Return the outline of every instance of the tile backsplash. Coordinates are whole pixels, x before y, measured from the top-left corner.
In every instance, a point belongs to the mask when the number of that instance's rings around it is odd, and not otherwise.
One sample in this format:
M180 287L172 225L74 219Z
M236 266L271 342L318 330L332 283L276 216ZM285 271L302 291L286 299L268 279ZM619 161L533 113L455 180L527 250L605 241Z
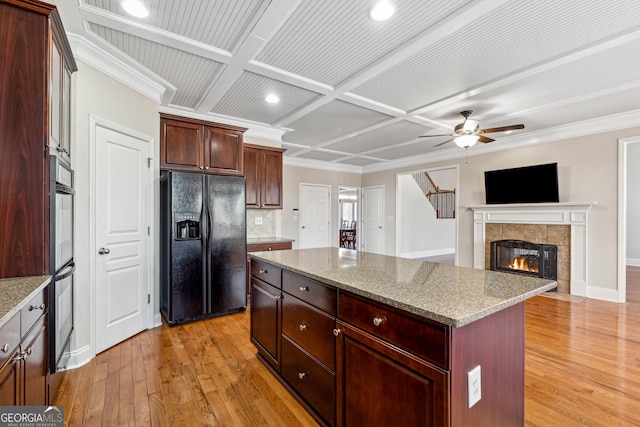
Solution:
M247 209L246 213L247 217L247 238L252 238L275 237L277 234L277 219L276 210L256 209ZM256 224L256 218L259 218L259 223L261 219L262 224Z

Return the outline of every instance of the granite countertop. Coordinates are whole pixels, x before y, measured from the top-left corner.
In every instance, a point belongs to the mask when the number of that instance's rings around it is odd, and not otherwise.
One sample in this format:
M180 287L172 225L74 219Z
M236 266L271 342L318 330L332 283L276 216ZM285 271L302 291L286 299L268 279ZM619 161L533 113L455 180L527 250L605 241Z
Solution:
M286 251L260 252L250 253L251 257L268 262L285 269L336 287L449 326L458 327L468 324L556 287L557 282L527 276L427 262L338 248L318 248Z
M24 277L4 279L0 279L0 328L17 313L19 312L21 308L48 284L51 282L51 276L36 276L32 277Z
M258 238L247 238L247 244L259 244L280 243L291 243L295 241L294 239L283 238L277 237L262 237Z

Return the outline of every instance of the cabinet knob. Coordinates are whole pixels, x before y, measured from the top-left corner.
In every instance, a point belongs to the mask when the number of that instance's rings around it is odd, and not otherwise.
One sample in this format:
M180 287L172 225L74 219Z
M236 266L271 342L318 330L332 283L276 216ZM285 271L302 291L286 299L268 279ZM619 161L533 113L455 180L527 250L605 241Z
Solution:
M29 311L37 310L38 309L43 310L45 309L45 305L44 303L36 306L30 304Z
M278 295L274 296L275 301L276 300L278 300L282 297L279 295Z
M7 353L8 352L10 348L10 344L8 343L4 343L6 344L2 347L2 351L5 353Z
M375 317L373 320L373 324L376 326L380 326L386 319L385 317Z
M270 247L268 247L268 250L270 251L273 249Z
M209 166L207 166L203 169L208 170L209 168Z
M299 372L298 375L299 379L302 380L310 375L309 374L308 372Z
M300 324L299 327L300 331L303 331L309 328L309 325L305 324Z
M307 286L300 286L299 289L302 292L309 291L309 287Z
M340 335L342 331L340 330L342 329L335 328L334 330L333 328L333 333L336 337Z
M264 270L260 269L259 272L259 274L267 274L268 272L268 270L266 269Z
M98 250L98 253L102 255L107 254L111 253L109 252L111 251L107 248L106 248L103 247Z
M199 167L202 171L204 168L203 166L199 166Z

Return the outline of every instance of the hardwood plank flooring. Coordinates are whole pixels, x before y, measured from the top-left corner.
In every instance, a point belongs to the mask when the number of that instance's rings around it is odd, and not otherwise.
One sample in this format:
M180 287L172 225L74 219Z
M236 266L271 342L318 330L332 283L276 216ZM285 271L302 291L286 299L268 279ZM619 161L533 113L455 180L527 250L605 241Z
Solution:
M249 339L249 313L244 312L169 328L165 325L144 332L100 354L86 365L67 372L52 404L64 406L66 426L317 426L315 422L255 356L255 349ZM588 299L564 300L540 296L526 301L525 405L525 427L573 426L640 426L640 299L632 293L640 287L640 267L628 274L629 303L620 304Z

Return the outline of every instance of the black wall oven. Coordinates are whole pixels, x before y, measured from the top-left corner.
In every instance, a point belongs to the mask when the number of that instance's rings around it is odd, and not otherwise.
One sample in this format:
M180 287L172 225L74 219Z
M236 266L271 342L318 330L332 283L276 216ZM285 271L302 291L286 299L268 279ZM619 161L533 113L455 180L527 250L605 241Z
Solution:
M74 275L75 271L74 254L74 206L73 171L65 162L52 154L50 168L50 268L53 277L50 290L49 319L49 372L53 373L65 368L70 356L69 352L71 335L74 325Z

